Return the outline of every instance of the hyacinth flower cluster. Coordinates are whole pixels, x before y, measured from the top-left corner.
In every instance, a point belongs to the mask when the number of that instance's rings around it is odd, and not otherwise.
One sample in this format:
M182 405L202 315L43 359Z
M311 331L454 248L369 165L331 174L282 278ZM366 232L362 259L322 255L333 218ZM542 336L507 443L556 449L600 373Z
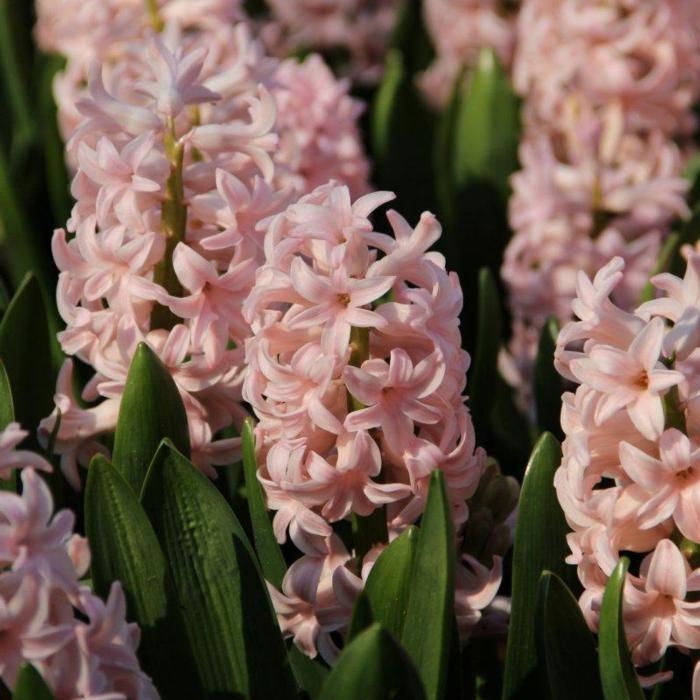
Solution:
M57 300L67 328L59 335L62 348L97 371L82 393L85 401L105 400L86 410L73 398L72 361L67 359L58 382L55 413L40 426L46 440L61 417L56 446L65 472L74 488L81 483L77 466L102 449L96 439L114 429L130 361L138 342L145 341L156 351L175 379L186 406L195 462L212 475L211 464L229 464L238 455L238 439L215 439L219 431L244 420L240 389L244 368L243 343L250 330L240 311L262 259L262 239L255 226L306 189L331 176L345 177L354 191L364 191L367 168L355 126L360 109L318 57L280 64L265 56L245 25L223 25L210 31L186 31L186 27L171 22L162 32L122 45L118 63L90 65L85 96L76 103L82 118L67 144L69 159L77 167L71 190L76 203L67 226L54 234L53 253L60 272ZM283 110L279 135L274 129L277 112L275 94Z
M575 291L577 269L591 275L613 257L620 256L627 262L627 275L615 291L615 300L625 308L633 307L656 259L661 243L674 221L689 214L685 199L687 184L682 177L689 139L697 125L691 108L700 94L700 28L695 3L685 1L632 3L621 0L602 4L568 0L524 0L519 14L517 47L512 70L514 86L524 99L524 133L520 148L521 171L513 176L510 221L514 234L506 250L501 274L508 289L514 324L510 360L503 367L512 384L520 384L525 403L539 331L550 314L562 323L568 320Z
M112 700L156 700L159 696L148 677L141 671L136 654L140 633L138 627L125 621L126 604L120 583L114 582L105 603L80 581L90 566L90 551L86 540L73 532L74 514L66 509L54 514L51 492L36 470L51 471L51 465L38 454L15 448L28 434L16 423L10 423L0 434L0 477L6 479L19 472L22 484L21 496L9 491L0 491L0 680L13 691L20 669L29 662L39 671L57 700L75 700L79 698L108 698Z
M436 58L419 80L427 99L436 106L444 106L452 93L455 81L465 68L475 65L478 55L483 48L490 48L496 53L502 65L509 67L513 59L516 39L516 22L519 0L513 2L501 0L424 0L423 11L426 27L435 46Z
M331 635L347 626L353 602L385 544L418 519L424 507L430 473L437 468L443 472L459 542L463 541L469 515L466 501L474 496L487 463L483 450L476 447L473 427L463 396L469 356L462 350L458 319L463 300L456 274L446 272L444 257L428 250L442 231L434 216L425 212L414 229L394 210L387 214L394 236L376 231L368 217L394 195L378 191L353 201L348 188L329 182L265 223L265 259L243 311L254 332L246 342L247 374L242 392L259 420L256 431L259 477L274 515L273 527L280 543L288 536L303 554L289 569L280 591L270 588L282 629L307 654L332 659L338 651ZM456 603L462 635L466 636L494 597L501 581L501 555L509 543L510 530L506 524L496 530L501 543L490 542L485 564L467 552L459 556ZM350 518L359 523L371 521L377 535L368 551L349 552L332 526ZM517 487L501 480L496 488L506 488L504 522L514 509ZM487 482L498 480L491 466Z
M638 564L628 576L624 591L624 622L634 664L641 667L658 661L670 646L692 651L700 649L700 603L696 602L700 583L698 551L700 536L700 433L698 362L700 355L700 255L688 249L687 269L683 280L667 272L651 278L660 295L629 313L612 301L626 274L623 259L615 258L591 279L580 271L573 308L578 319L563 327L556 348L556 365L563 376L578 386L563 397L562 424L566 437L563 446L563 461L554 478L557 494L572 532L567 538L572 552L567 561L576 565L584 591L580 602L590 627L597 628L603 587L621 555L630 555Z
M136 44L147 42L152 31L160 31L166 44L174 49L179 43L207 48L207 55L203 72L225 100L254 95L258 84L264 84L277 103L279 144L273 155L276 166L275 183L278 188L291 187L297 195L308 192L333 177L350 186L355 196L366 192L369 166L363 150L357 124L364 105L349 96L348 80L337 80L319 56L312 55L302 62L292 58L282 61L266 56L260 44L252 38L254 28L243 12L239 0L162 0L150 3L143 0L89 0L73 4L51 0L40 0L37 6L37 40L42 49L67 56L67 65L53 80L59 123L64 138L69 139L85 118L77 106L86 95L86 83L92 62L102 63L106 82L128 80L127 65ZM238 104L227 116L225 107L216 117L223 121L237 112ZM69 164L77 166L70 150L67 154Z

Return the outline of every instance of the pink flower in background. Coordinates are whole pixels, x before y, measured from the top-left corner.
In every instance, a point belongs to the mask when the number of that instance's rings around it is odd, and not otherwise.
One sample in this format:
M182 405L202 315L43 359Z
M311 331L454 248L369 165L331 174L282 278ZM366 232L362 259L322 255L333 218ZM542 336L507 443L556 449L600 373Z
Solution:
M11 422L0 433L0 479L9 479L14 470L29 467L42 471L52 472L52 466L42 456L30 451L16 449L29 434L28 431L23 430L17 422Z
M700 94L700 31L691 2L607 3L604 7L576 0L523 0L518 20L517 44L512 72L514 86L523 98L524 134L520 149L522 170L513 176L510 221L514 234L505 252L502 276L508 289L514 324L510 353L501 362L511 382L518 382L523 407L532 404L528 394L539 332L547 318L552 315L562 324L570 319L570 304L576 295L576 275L580 270L591 276L615 255L623 258L628 269L623 281L615 289L614 301L627 310L636 305L663 242L675 220L690 215L684 199L688 186L682 175L687 156L693 151L687 140L695 125L690 106Z
M460 537L468 512L464 502L476 493L486 456L476 446L471 421L462 396L468 359L460 347L459 318L461 299L456 277L445 270L445 258L426 250L440 235L439 223L427 212L414 229L395 211L387 216L396 235L376 232L368 216L392 196L377 192L353 202L347 188L330 183L310 193L265 223L265 264L257 271L256 282L243 308L254 334L245 344L249 368L243 392L260 421L257 427L259 479L265 489L268 507L276 511L273 524L279 541L289 537L304 554L287 573L282 593L272 592L282 627L305 653L332 659L336 652L328 634L346 629L352 603L375 559L364 557L361 578L335 552L330 524L354 515L369 516L384 506L390 540L418 518L424 507L430 471L443 470ZM496 593L501 569L496 573L469 578L471 613L464 616L461 631L467 637Z
M74 514L66 509L54 514L52 496L48 487L30 465L49 466L39 455L23 451L13 452L10 444L26 434L15 424L10 424L0 435L0 444L7 447L0 453L0 473L19 472L22 484L22 495L6 491L0 492L0 678L9 689L13 690L20 667L31 662L45 679L57 700L75 700L79 698L108 697L118 700L155 700L159 697L149 678L140 670L136 652L140 634L137 626L125 622L126 604L120 583L114 582L106 605L79 581L87 572L90 556L86 540L73 533Z
M667 273L654 278L659 296L628 313L610 301L624 277L624 263L613 259L591 282L581 274L574 309L580 320L570 321L560 332L555 355L560 373L578 384L574 394L565 394L561 421L565 434L562 463L555 477L555 488L572 532L568 538L572 553L567 561L577 565L579 578L585 589L580 602L589 623L595 630L606 580L623 554L634 552L644 556L639 566L633 566L624 590L624 624L635 664L643 667L660 659L670 645L692 650L700 648L700 609L694 594L700 588L687 545L700 540L700 469L699 459L700 415L697 411L699 344L694 331L684 332L688 309L697 294L697 270L700 255L687 248L687 271L683 279ZM683 352L676 355L671 351L681 337ZM649 683L665 680L666 676L649 678ZM670 351L664 359L663 348Z
M371 84L378 81L382 68L382 62L394 24L398 0L270 0L271 19L262 29L262 37L269 49L285 57L300 49L307 48L323 52L347 52L348 58L340 68L355 80Z

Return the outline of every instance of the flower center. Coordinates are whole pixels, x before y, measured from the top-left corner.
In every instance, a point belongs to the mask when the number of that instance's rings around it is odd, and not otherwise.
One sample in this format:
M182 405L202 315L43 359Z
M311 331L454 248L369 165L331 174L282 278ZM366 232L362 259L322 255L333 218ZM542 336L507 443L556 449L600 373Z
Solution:
M643 390L649 389L649 378L648 374L646 370L642 370L642 371L636 380L635 383L636 386Z
M349 306L351 299L349 294L347 293L339 293L335 296L337 296L337 300L339 304L346 307Z
M694 472L694 468L690 465L689 467L676 473L676 477L683 480L686 480L693 476Z

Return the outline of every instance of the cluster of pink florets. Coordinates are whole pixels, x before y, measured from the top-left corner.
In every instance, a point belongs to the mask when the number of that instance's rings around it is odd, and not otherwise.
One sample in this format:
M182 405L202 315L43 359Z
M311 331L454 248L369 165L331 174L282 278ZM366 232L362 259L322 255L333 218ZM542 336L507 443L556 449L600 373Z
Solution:
M435 46L436 58L420 79L421 85L428 99L437 106L445 105L451 95L455 81L462 71L475 65L480 51L485 48L492 49L506 68L511 65L516 39L516 18L520 0L511 1L499 0L425 0L423 7L426 26Z
M628 313L610 300L624 279L623 259L615 258L590 280L582 271L578 274L577 294L573 308L578 320L568 323L559 334L555 360L562 376L578 384L575 392L563 396L562 423L565 435L562 464L555 477L555 486L572 532L568 538L572 553L567 561L578 566L578 575L585 589L580 602L591 627L596 629L605 582L624 553L641 562L632 568L624 590L624 620L634 663L641 667L659 660L670 645L686 650L700 650L700 619L696 593L700 588L700 562L697 543L700 539L700 383L697 370L700 357L700 254L688 250L687 272L682 280L666 272L651 279L661 295Z
M319 188L267 222L264 264L243 310L254 331L246 346L248 370L243 392L260 421L257 428L259 476L274 514L274 528L280 542L288 535L303 554L286 575L282 592L272 591L282 627L307 654L332 658L335 649L330 634L348 623L352 602L383 546L373 547L360 564L346 549L331 525L346 519L381 514L391 540L418 518L424 507L429 477L435 468L443 471L458 533L463 534L468 515L466 500L474 495L486 464L483 450L475 447L474 429L462 395L469 358L462 349L458 318L463 299L456 274L446 272L444 257L427 251L442 231L434 216L425 212L414 229L396 211L388 213L394 236L375 231L369 214L394 196L379 191L352 202L348 189L331 183ZM487 566L466 555L459 572L457 602L464 633L479 620L479 610L492 601L500 581L500 557L494 557Z
M689 214L684 198L688 186L681 176L686 156L684 145L696 126L691 107L700 94L700 31L695 4L682 0L666 1L591 3L578 0L524 0L519 17L518 43L513 66L514 86L524 98L524 134L519 153L523 169L514 176L510 215L514 235L506 251L502 274L508 288L514 320L511 375L514 382L526 387L539 331L549 314L566 322L575 290L576 270L592 273L617 254L627 262L627 275L615 292L617 302L628 308L635 303L673 221Z
M42 423L42 435L49 436L60 414L57 447L65 474L76 488L80 482L77 466L102 447L95 440L114 429L130 361L137 343L145 341L157 352L175 379L187 409L194 462L211 473L211 465L232 463L238 452L238 440L216 440L217 432L244 419L240 390L244 367L243 344L250 330L240 311L263 257L258 222L330 177L340 179L357 194L367 191L368 166L361 147L356 123L362 107L348 95L348 84L336 80L319 57L282 62L267 57L246 24L232 25L236 3L209 3L213 14L196 25L200 12L176 2L162 2L149 14L144 3L125 2L85 9L84 22L101 18L113 27L100 46L71 48L69 29L57 21L56 8L47 3L38 30L46 45L68 51L68 66L56 83L64 130L71 135L67 145L68 159L76 171L71 190L76 202L66 230L57 230L52 246L59 271L58 306L67 328L59 337L64 350L97 370L82 396L88 402L105 399L91 408L81 408L72 396L72 362L68 359L59 378L56 414ZM154 21L164 23L159 35L151 27Z
M12 691L20 669L30 663L40 672L57 700L105 697L115 700L157 700L158 695L149 678L140 670L136 652L140 635L138 627L125 621L126 604L120 583L114 582L106 603L98 598L80 580L89 568L90 556L87 540L73 533L74 515L66 510L53 515L53 501L48 487L35 470L51 471L51 466L39 455L14 448L28 435L15 422L0 432L0 478L8 478L17 471L21 475L22 495L7 491L0 493L0 679Z
M277 55L285 56L300 51L311 50L334 54L345 53L338 68L354 80L364 83L375 83L381 75L383 60L390 34L395 22L399 0L267 0L271 15L262 22L261 35L267 47Z

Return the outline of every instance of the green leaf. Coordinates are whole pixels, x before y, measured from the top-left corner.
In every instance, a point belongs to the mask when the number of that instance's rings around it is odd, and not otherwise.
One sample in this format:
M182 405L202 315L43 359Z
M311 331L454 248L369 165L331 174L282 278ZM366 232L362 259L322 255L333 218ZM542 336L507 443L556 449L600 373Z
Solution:
M0 356L8 376L14 401L15 418L23 427L31 432L35 431L41 419L49 414L53 407L53 397L55 389L55 378L51 360L51 338L49 333L47 316L41 289L36 277L27 275L11 302L0 324Z
M14 405L9 378L3 362L0 359L0 430L5 429L8 425L14 421Z
M494 399L494 386L498 378L497 362L501 341L502 325L501 310L498 289L492 272L487 268L481 268L479 272L478 287L478 314L477 341L473 364L469 376L470 405L476 433L481 436L486 434L489 428L489 421Z
M53 94L53 84L56 74L65 67L66 61L64 57L53 55L43 55L41 59L39 69L40 82L39 87L39 97L42 117L41 130L42 144L45 163L45 174L46 186L50 201L54 221L62 223L69 218L71 207L71 199L68 173L65 161L65 148L58 128L57 111Z
M0 359L0 430L5 429L10 423L14 421L14 410L12 394L9 379L3 363ZM0 479L0 490L17 491L17 475L14 470L8 479Z
M604 696L606 700L644 700L644 694L640 686L630 658L622 619L623 591L629 560L623 556L608 580L603 597L600 616L599 631L599 664Z
M54 700L54 696L41 675L32 664L27 663L21 668L17 678L14 691L12 696L13 700Z
M561 397L564 391L563 380L554 366L554 355L559 328L555 317L550 317L542 328L540 335L537 355L534 367L534 391L536 418L536 424L540 433L548 431L557 436L561 436L562 432L560 424L561 402Z
M244 470L248 507L251 521L255 548L265 578L273 584L276 588L280 589L287 567L279 545L274 534L270 517L268 513L262 488L257 478L257 467L255 449L254 424L250 418L245 421L241 435Z
M139 343L130 366L120 408L118 422L114 439L113 464L136 493L140 491L150 463L163 438L170 438L178 450L189 456L190 447L187 418L178 389L169 372L155 353L144 343Z
M552 700L602 700L603 696L599 674L595 641L587 625L577 602L564 582L555 574L546 570L542 575L539 584L536 611L536 632L539 669Z
M458 190L473 178L491 183L499 192L505 201L509 197L510 187L508 181L510 176L518 167L518 148L520 128L519 101L512 89L509 79L492 50L484 49L480 54L478 63L472 75L458 115L455 135L454 182Z
M574 578L574 569L564 562L569 550L566 541L567 526L553 486L554 473L561 463L561 449L557 440L549 433L544 433L536 444L525 473L517 516L513 554L512 599L504 678L504 700L539 696L539 687L536 670L537 662L535 635L535 608L540 576L545 569L557 573L567 582Z
M135 493L113 466L102 455L93 458L89 468L84 501L87 536L91 546L91 574L94 591L105 600L114 581L121 581L127 601L129 620L138 623L141 629L139 656L145 671L152 677L157 688L167 697L183 694L188 697L201 696L201 688L197 687L193 663L177 608L173 586L163 553L153 528Z
M266 507L262 486L257 478L257 467L255 451L254 425L252 419L246 419L241 435L243 460L247 500L256 552L265 578L280 590L287 567L279 545L273 532L271 520ZM300 687L313 698L317 697L327 673L327 669L317 660L312 660L299 651L296 646L292 646L289 652L290 661L294 675Z
M427 697L423 690L421 680L417 671L406 652L386 629L376 623L358 635L344 650L325 683L319 700L390 700L394 699L409 700L423 700Z
M35 114L32 103L31 84L33 61L31 11L30 3L13 0L0 0L0 80L5 99L12 119L13 146L22 145L31 140L36 129Z
M448 501L442 472L436 470L431 474L429 491L418 540L411 579L411 587L402 638L402 642L414 661L422 678L427 698L431 700L442 698L446 687L446 677L450 646L452 620L454 612L454 591L455 547L451 508Z
M365 591L361 591L355 601L353 607L349 625L345 640L346 645L352 641L356 637L364 630L368 628L374 621L371 604Z
M366 583L364 591L369 599L374 619L379 622L390 632L398 638L401 638L408 605L409 594L412 586L412 574L419 535L416 526L410 526L383 551L372 568Z
M372 105L371 123L372 148L375 165L375 179L380 188L394 191L398 194L397 207L411 224L416 222L423 211L435 209L435 192L432 162L434 118L418 93L414 77L407 66L403 51L391 48L387 54L383 78Z
M399 49L402 53L408 70L411 75L426 69L434 57L434 48L424 25L421 4L421 0L403 0L397 12L396 20L389 44L390 49Z
M266 589L243 529L221 494L168 440L164 440L154 458L143 487L142 502L153 525L171 571L177 599L201 681L209 697L233 697L236 692L252 699L295 698L296 691L288 665L286 652Z

